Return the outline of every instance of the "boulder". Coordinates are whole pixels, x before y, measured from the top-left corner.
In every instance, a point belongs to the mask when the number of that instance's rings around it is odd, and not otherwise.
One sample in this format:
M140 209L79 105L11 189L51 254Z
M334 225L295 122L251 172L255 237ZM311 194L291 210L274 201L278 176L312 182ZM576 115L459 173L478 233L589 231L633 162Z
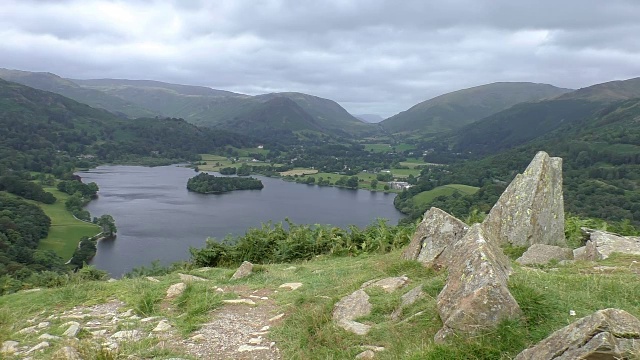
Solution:
M292 290L296 290L299 288L303 286L303 284L299 282L294 282L292 283L285 283L279 286L279 288L287 289Z
M42 351L50 346L50 343L43 341L34 346L25 353L26 355L33 354L31 353Z
M76 349L72 347L68 346L65 346L60 349L54 353L54 358L56 359L73 360L80 360L82 359L80 355Z
M424 296L424 292L422 290L422 286L418 286L401 296L401 304L395 309L391 315L392 320L397 321L400 317L402 313L403 309L413 304Z
M192 282L199 282L208 281L207 279L200 277L192 275L179 273L178 274L182 282L187 282L185 283Z
M635 358L640 350L640 320L625 311L617 309L607 309L598 311L591 315L578 320L554 333L534 346L523 351L516 356L515 360L539 360L556 359L560 360L579 359L626 359Z
M403 253L402 258L408 260L418 260L426 266L435 266L437 267L446 266L449 260L449 255L448 248L464 236L468 228L463 222L438 208L433 207L424 214L422 222L418 226L414 234L410 243Z
M376 354L375 353L373 350L366 350L356 355L355 359L374 359Z
M363 335L368 333L370 326L353 321L356 318L370 314L372 307L371 303L369 301L369 295L364 290L360 289L345 297L335 304L332 316L335 323L339 326L348 331L353 332L359 335Z
M521 312L519 306L507 288L507 283L511 270L509 259L503 253L494 240L488 238L483 227L479 224L474 224L464 237L453 246L452 251L456 256L452 258L446 285L437 297L437 308L443 323L443 327L435 336L436 342L443 342L450 333L460 333L471 334L481 330L496 326L501 320L518 316Z
M168 288L166 294L166 298L173 298L178 296L181 295L186 288L186 284L181 282L172 285Z
M515 246L522 246L527 247L533 244L542 244L562 246L566 246L566 241L564 233L564 210L562 186L562 158L551 158L546 152L538 152L523 174L518 174L510 184L493 207L483 223L487 232L501 244L509 243Z
M6 354L10 355L13 354L18 351L18 347L19 343L16 341L7 340L9 341L4 341L1 348L0 349L0 354Z
M586 244L584 252L580 255L580 260L585 260L594 261L606 259L613 253L622 253L627 254L640 255L640 237L624 236L600 230L596 230L584 228L582 230L587 234L589 239Z
M569 260L573 259L573 250L568 248L564 248L556 246L543 244L532 244L523 255L516 260L516 262L522 265L543 265L548 263L552 260L560 261L563 260Z
M252 262L244 261L232 276L231 278L232 280L239 279L249 276L252 272L253 266Z

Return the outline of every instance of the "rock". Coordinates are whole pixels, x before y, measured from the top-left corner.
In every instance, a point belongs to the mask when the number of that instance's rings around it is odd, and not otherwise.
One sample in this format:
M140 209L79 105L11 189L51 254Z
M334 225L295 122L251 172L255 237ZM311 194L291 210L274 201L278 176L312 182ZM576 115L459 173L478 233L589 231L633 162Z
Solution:
M166 297L169 298L173 298L178 296L182 294L186 287L186 284L181 282L182 283L177 283L170 286L167 290Z
M283 318L285 314L286 313L283 313L279 314L267 320L270 322L274 322L279 320Z
M456 254L449 267L449 272L446 285L437 297L437 308L444 326L436 335L435 340L439 342L444 341L447 336L454 332L472 334L478 331L496 326L501 320L518 316L520 312L519 306L507 288L507 283L511 270L509 259L502 252L495 240L489 238L481 224L475 224L470 228L465 237L456 243L451 251Z
M245 261L244 261L236 271L231 278L232 280L239 279L246 277L252 274L253 265L251 262Z
M153 321L158 319L161 317L155 316L151 316L153 317L149 317L141 319L140 322L144 323Z
M18 330L18 334L30 334L35 333L38 331L37 326L29 326L31 327L24 328L19 331Z
M128 309L128 310L120 315L122 317L131 317L133 314L133 309Z
M509 243L515 246L523 246L527 247L533 244L542 244L562 246L566 246L566 240L564 234L564 207L562 187L562 158L550 158L548 154L542 151L537 153L523 174L518 174L510 184L493 207L485 220L483 225L489 234L501 244Z
M345 330L354 334L362 336L367 335L370 330L372 326L364 324L351 320L341 320L336 324Z
M223 303L228 304L239 304L256 305L254 301L249 299L231 299L227 300L223 300Z
M430 267L434 266L439 267L446 266L449 260L450 252L446 250L465 235L468 229L467 225L461 221L447 213L437 208L433 207L424 214L422 222L418 226L410 243L403 253L402 258L408 260L418 260L424 265Z
M114 278L111 278L106 281L110 283L116 282L118 281L118 280Z
M606 259L613 253L622 253L627 254L640 255L640 237L624 236L604 231L584 228L582 230L590 237L586 244L584 252L580 259L585 260L594 261Z
M153 332L165 332L171 329L171 325L165 320L161 320L157 325L152 331Z
M362 288L377 287L381 287L386 293L391 293L404 286L409 282L409 278L405 276L401 276L399 277L392 277L379 280L372 283L368 282L364 283Z
M37 338L40 340L60 340L61 338L57 336L51 335L46 333L41 335Z
M140 337L140 332L137 330L126 330L124 331L119 331L112 335L110 338L114 340L138 340Z
M80 354L78 352L75 348L68 346L66 346L54 353L54 358L58 359L71 360L81 360Z
M261 336L254 338L249 339L248 344L253 345L259 345L261 344L263 340Z
M269 350L269 347L262 346L242 345L238 348L237 352L247 352L263 350Z
M408 292L401 297L401 304L395 309L391 315L392 320L397 321L400 317L404 308L409 306L413 304L418 300L424 296L421 286L418 286Z
M360 289L345 297L335 304L334 309L332 314L334 322L345 330L353 332L359 335L364 335L369 331L370 326L358 323L352 320L370 314L372 306L369 302L369 296L364 290Z
M355 359L374 359L375 357L375 352L372 350L366 350L356 355Z
M26 352L27 355L35 352L44 350L44 349L49 347L50 345L48 342L44 341L36 345Z
M48 322L41 322L36 326L40 329L43 329L49 326L51 324Z
M75 323L77 324L71 324L63 334L63 336L75 338L80 330L80 328L79 324Z
M552 260L560 261L573 259L573 250L568 248L564 248L556 246L543 244L532 244L523 255L516 260L516 262L522 265L543 265L548 263Z
M102 329L102 330L91 331L92 336L97 337L103 337L107 334L107 330L106 329Z
M534 346L523 351L516 356L515 360L578 359L627 359L634 358L640 350L640 320L625 311L617 309L606 309L598 311L591 315L580 319L554 333Z
M279 286L279 288L283 288L292 290L296 290L302 286L303 286L303 284L299 282L295 282L293 283L285 283Z
M585 257L586 246L582 246L584 247L577 248L573 250L573 256L575 260L586 260Z
M0 351L1 354L13 354L18 351L18 348L19 342L15 341L8 340L3 342Z
M202 341L206 340L206 337L202 334L197 334L189 338L193 341Z
M148 281L155 282L160 282L160 280L154 277L148 276L146 277L145 277Z
M179 277L180 277L181 281L186 282L199 282L208 281L207 279L200 277L186 274L178 273Z
M361 348L374 351L374 352L378 352L386 350L385 349L384 347L368 345L362 345Z

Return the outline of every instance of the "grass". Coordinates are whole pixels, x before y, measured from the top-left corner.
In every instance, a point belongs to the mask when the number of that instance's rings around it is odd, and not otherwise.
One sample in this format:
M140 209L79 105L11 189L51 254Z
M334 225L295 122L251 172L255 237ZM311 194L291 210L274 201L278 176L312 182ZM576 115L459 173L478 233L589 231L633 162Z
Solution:
M375 143L371 144L363 144L366 151L381 152L392 152L395 147L395 152L403 152L409 150L415 149L415 146L410 144L402 143L394 145L391 145L387 143L383 144L379 143Z
M100 232L99 226L78 220L66 209L64 204L69 195L63 193L52 187L48 187L44 189L53 194L58 200L53 204L48 204L36 203L51 219L51 226L48 236L39 242L39 249L46 250L52 250L64 259L70 259L83 236L92 237Z
M425 206L432 202L436 198L440 196L449 196L457 192L463 194L467 195L474 194L479 188L471 186L459 184L450 184L448 185L440 186L430 190L422 192L413 197L413 201L415 205L420 206Z
M472 336L460 337L446 344L434 344L432 338L442 325L437 312L435 299L445 284L446 272L427 269L414 261L401 260L399 250L388 254L353 257L318 256L314 260L293 263L262 265L261 270L246 278L233 282L228 280L235 269L214 268L194 273L211 281L191 283L181 296L168 303L163 299L167 287L180 281L176 273L157 277L161 282L150 282L143 278L123 279L113 283L93 281L30 293L19 293L0 297L0 341L15 340L28 344L39 342L34 335L15 336L15 332L26 326L25 319L45 318L52 314L59 314L76 306L86 306L103 303L116 298L127 303L124 309L133 308L140 314L166 317L185 338L210 318L212 310L219 306L222 299L234 294L218 294L214 287L233 284L253 290L266 288L276 291L270 297L286 316L282 323L272 327L269 340L276 341L285 359L334 359L353 358L363 350L362 345L384 346L385 350L376 354L377 359L508 359L567 324L601 309L613 307L625 310L635 316L640 316L640 283L636 280L640 269L640 256L616 255L598 263L580 262L556 268L544 267L537 269L524 268L514 264L514 271L508 286L524 313L521 318L503 322L495 329ZM410 280L408 286L391 295L377 289L367 289L374 309L371 314L358 320L373 325L370 333L364 336L353 335L335 326L331 319L334 304L341 298L359 288L364 281L405 274ZM158 346L158 340L149 338L138 344L127 344L118 350L118 359L131 355L162 358L180 355ZM389 316L399 302L400 296L419 285L426 294L424 298L404 310L399 321L392 321ZM80 349L85 358L106 358L88 344ZM284 291L277 286L285 282L302 282L304 286L294 291ZM56 329L65 319L52 319L52 335L60 335L64 329ZM55 344L39 356L46 358L63 345ZM603 272L599 265L617 267ZM569 315L572 309L576 316Z
M295 169L283 172L280 173L281 176L292 176L299 175L297 176L304 175L310 175L317 174L318 170L302 168L298 169Z

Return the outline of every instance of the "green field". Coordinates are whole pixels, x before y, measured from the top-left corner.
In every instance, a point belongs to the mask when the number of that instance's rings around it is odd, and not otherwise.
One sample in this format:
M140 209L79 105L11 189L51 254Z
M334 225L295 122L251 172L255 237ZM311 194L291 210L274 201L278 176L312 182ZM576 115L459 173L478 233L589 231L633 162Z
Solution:
M449 196L457 192L466 195L470 195L475 193L479 188L471 186L459 184L450 184L448 185L440 186L435 188L431 190L422 192L413 197L413 201L415 205L420 206L425 206L432 202L436 198L440 196Z
M100 233L99 226L75 219L71 213L66 210L64 204L69 195L61 192L54 188L45 188L45 190L53 194L57 199L56 203L52 204L45 204L33 202L42 208L46 215L51 218L51 226L48 237L39 242L39 249L48 250L52 250L64 259L67 260L71 258L80 240L84 236L90 237Z
M251 162L252 158L246 157L242 157L238 158L239 160L234 163L224 156L208 154L200 154L203 161L207 163L206 165L198 165L199 170L204 171L218 171L224 167L233 167L237 168L246 163L252 166L260 166L279 165L277 164L272 164L265 162L257 161L259 162ZM267 151L269 150L257 149L263 151ZM219 165L215 164L219 163Z

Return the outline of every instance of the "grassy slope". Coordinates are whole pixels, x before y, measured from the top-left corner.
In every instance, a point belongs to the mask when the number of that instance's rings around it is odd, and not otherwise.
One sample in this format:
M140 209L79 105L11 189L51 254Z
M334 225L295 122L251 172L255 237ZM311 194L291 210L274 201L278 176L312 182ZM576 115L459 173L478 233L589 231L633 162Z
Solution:
M58 200L53 204L47 204L37 203L51 219L52 222L48 237L40 241L39 248L45 250L52 250L64 259L70 259L78 245L80 239L84 236L90 237L95 235L100 232L98 226L75 219L65 208L64 204L69 195L61 192L54 188L45 188L45 190L53 194Z
M475 193L479 188L471 186L458 184L451 184L447 185L441 186L435 188L431 190L422 192L413 197L413 202L421 206L425 206L432 202L436 198L440 196L449 196L457 192L463 193L461 194L466 195L470 195Z
M589 315L597 310L612 307L623 309L640 317L640 284L637 280L640 257L614 256L597 264L581 262L554 270L543 268L539 270L522 268L515 265L509 288L523 310L523 319L505 323L495 331L475 337L462 337L449 344L437 345L432 342L433 335L441 326L434 300L444 285L446 274L425 269L418 262L400 260L400 251L388 254L361 256L355 258L322 256L310 261L291 264L264 265L259 273L233 283L255 289L268 288L276 291L283 282L303 282L303 286L295 291L278 291L272 297L286 317L283 323L272 328L269 337L277 343L286 359L351 359L362 350L361 345L384 346L385 350L377 354L377 359L486 359L511 358L517 353L578 318ZM188 338L190 331L208 320L206 316L186 316L158 305L169 285L180 282L176 273L160 277L158 284L144 279L125 279L115 282L88 282L32 293L21 293L0 297L0 342L16 338L12 334L25 326L25 319L56 314L80 305L100 304L114 298L120 299L141 316L164 315ZM350 334L335 326L330 319L333 305L342 297L357 289L367 280L404 274L412 280L408 286L393 295L369 289L373 309L372 314L359 320L373 325L371 332L363 337ZM227 285L235 269L215 268L192 273L211 279L211 283L198 283L199 291L192 291L189 295L194 302L201 302L206 289ZM162 358L179 355L165 349L162 354L154 345L160 340L146 339L143 347L135 344L120 348L120 356L133 355ZM398 304L400 295L419 285L427 296L404 311L399 322L389 321L389 315ZM36 357L46 358L63 345L55 341L52 347ZM600 271L594 265L618 266L615 270ZM23 336L20 341L38 343L36 336ZM53 320L52 330L58 325L67 320ZM569 315L570 309L578 314L574 317Z

